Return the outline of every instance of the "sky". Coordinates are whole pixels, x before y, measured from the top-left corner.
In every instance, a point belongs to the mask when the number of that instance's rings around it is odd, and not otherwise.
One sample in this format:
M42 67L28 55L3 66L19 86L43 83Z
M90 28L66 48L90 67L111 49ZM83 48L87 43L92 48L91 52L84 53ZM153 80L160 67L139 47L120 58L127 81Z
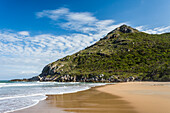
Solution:
M56 60L65 56L70 55L77 52L94 43L104 36L109 32L123 24L126 24L135 28L141 31L152 34L159 34L167 32L170 32L170 10L169 3L170 5L170 0L0 0L0 80L5 80L23 78L29 78L40 74L44 66Z

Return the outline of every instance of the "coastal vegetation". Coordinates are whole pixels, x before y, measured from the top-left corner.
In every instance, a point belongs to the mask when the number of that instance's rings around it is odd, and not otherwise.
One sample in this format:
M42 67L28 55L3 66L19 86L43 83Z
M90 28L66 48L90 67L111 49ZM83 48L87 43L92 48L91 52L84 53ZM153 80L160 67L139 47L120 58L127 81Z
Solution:
M97 82L104 82L127 81L137 80L148 81L170 81L170 33L158 34L148 34L137 30L126 25L123 25L108 33L105 37L101 39L93 45L90 46L72 55L67 56L63 58L51 63L44 67L42 73L38 76L34 77L28 80L53 81L74 81Z

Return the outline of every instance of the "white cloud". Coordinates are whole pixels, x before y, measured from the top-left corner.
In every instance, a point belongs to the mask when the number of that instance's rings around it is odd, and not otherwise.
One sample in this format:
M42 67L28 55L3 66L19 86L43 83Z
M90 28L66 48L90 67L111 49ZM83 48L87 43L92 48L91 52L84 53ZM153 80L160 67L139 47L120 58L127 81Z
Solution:
M101 31L105 29L109 26L112 26L114 22L114 20L100 20L95 17L92 13L88 12L71 12L69 9L65 8L58 8L60 9L52 10L45 10L41 12L36 13L37 17L47 17L55 21L57 25L61 26L63 29L79 31L80 32L91 34L89 33L93 32L97 32ZM65 21L63 22L58 23L58 20L61 19ZM62 11L62 12L60 11L61 9Z
M139 26L135 28L137 29L144 32L151 34L160 34L168 32L170 32L170 26L165 26L153 28L149 28L145 26Z
M21 74L38 74L40 72L36 71L21 71Z
M15 34L8 32L4 32L0 31L0 41L7 42L13 42L21 40L20 39L20 35L19 38L17 34Z
M101 27L109 26L113 24L114 22L114 20L100 20L102 21L98 21L96 24L96 26Z
M36 15L38 18L45 17L47 17L53 20L57 20L58 19L65 14L66 14L70 11L69 10L68 8L58 8L60 9L52 10L44 10L41 12L37 12Z
M137 26L136 28L137 30L142 31L144 28L144 26Z
M85 12L76 13L74 12L75 13L71 12L66 15L67 16L67 20L72 21L83 22L85 23L94 22L98 20L94 17L93 17L91 13Z
M21 31L17 33L21 35L28 36L29 34L29 32L27 31Z

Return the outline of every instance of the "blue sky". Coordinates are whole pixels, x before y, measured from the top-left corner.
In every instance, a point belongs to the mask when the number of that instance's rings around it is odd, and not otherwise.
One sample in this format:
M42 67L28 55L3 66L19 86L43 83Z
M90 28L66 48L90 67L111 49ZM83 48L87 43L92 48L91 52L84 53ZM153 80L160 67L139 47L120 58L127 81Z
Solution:
M153 34L158 33L170 32L170 6L169 8L170 0L0 0L0 71L0 80L4 79L23 78L28 78L39 74L45 65L58 59L76 52L94 43L104 36L110 31L119 26L123 24L127 24L140 30L149 33Z

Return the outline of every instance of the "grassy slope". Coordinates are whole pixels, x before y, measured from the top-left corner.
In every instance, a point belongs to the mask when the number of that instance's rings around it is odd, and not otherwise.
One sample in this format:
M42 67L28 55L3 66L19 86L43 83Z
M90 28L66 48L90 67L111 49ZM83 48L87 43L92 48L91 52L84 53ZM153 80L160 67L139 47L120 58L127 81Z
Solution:
M43 71L42 73L48 73L44 76L52 77L67 74L79 77L84 76L88 77L91 76L95 76L100 74L104 74L106 78L112 75L117 75L121 78L127 78L128 76L132 76L140 78L142 80L160 80L165 81L170 80L170 43L170 33L163 34L159 35L147 34L142 32L128 33L123 33L119 32L113 33L109 33L107 36L111 37L108 39L104 38L99 41L95 44L89 47L70 56L67 56L54 62L48 65L52 66L54 71L61 74L54 74L46 72L50 70L48 69ZM117 37L112 37L115 34L120 34L115 36Z

